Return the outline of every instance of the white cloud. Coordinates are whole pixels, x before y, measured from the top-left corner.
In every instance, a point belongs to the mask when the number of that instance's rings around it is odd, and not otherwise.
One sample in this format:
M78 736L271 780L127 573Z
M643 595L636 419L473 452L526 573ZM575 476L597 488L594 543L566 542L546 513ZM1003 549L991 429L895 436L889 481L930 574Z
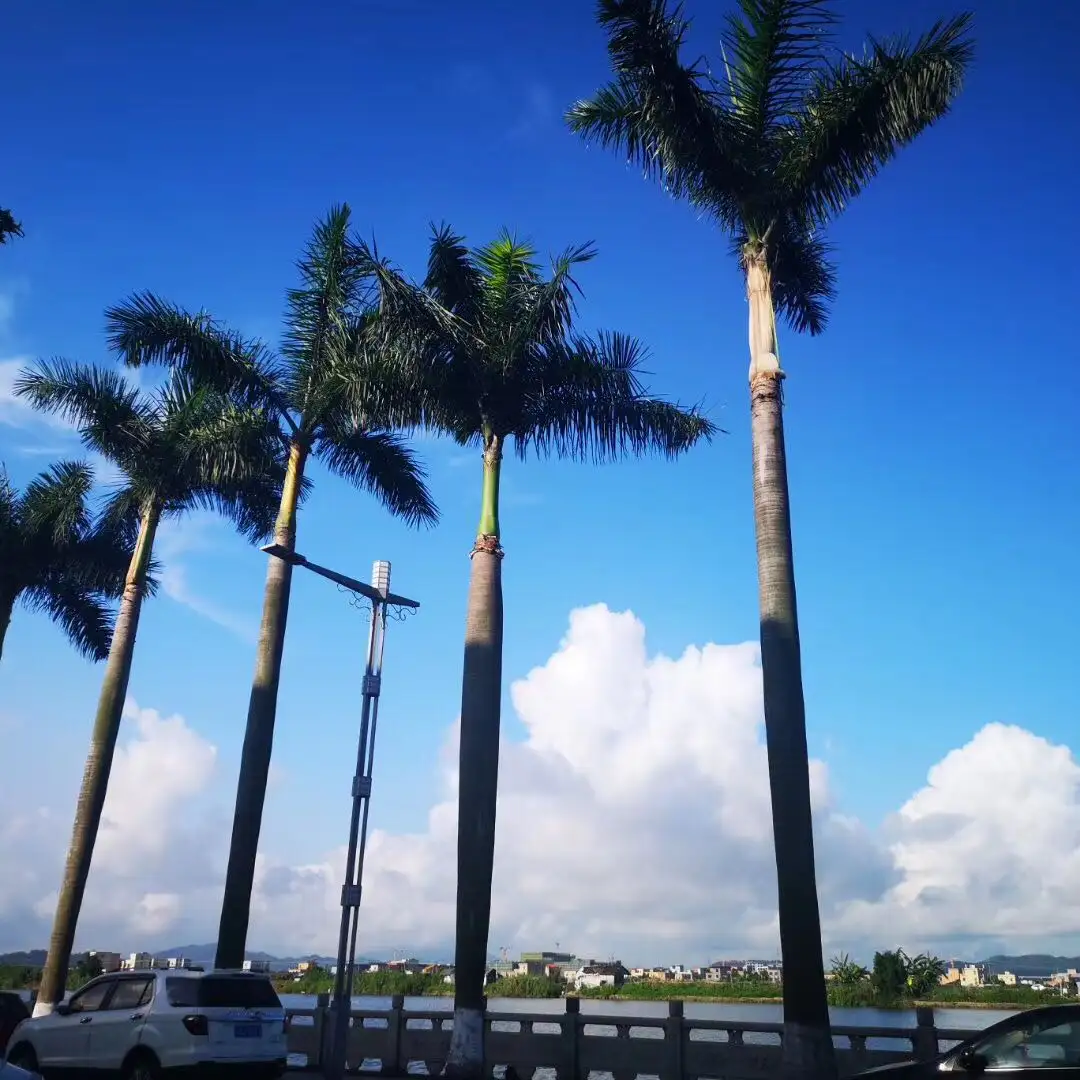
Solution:
M136 735L116 750L110 776L109 789L95 850L95 868L107 873L132 876L148 864L168 856L172 839L171 819L175 813L207 788L214 771L217 751L178 716L163 717L153 709L142 709L133 701L129 701L124 714Z
M568 634L554 655L512 686L512 700L526 737L503 743L491 949L552 945L643 962L707 959L717 952L772 954L776 947L775 884L757 648L751 644L689 648L677 659L648 654L643 625L633 616L598 605L572 612ZM965 955L1038 940L1050 948L1080 925L1080 770L1071 752L1020 728L991 723L929 770L927 782L880 831L869 829L834 805L825 764L813 762L812 781L826 947L860 953L897 944ZM213 939L228 829L211 827L205 803L214 768L215 752L185 721L131 706L106 815L111 823L87 891L87 933L130 946ZM373 832L367 851L361 952L394 945L446 955L452 941L456 834L456 727L441 753L440 791L421 833ZM334 951L344 852L265 852L258 861L251 936L253 946L279 952ZM58 878L67 826L49 809L0 813L0 864L19 868L0 880L0 948L21 927L18 945L39 943L41 901ZM231 795L233 777L219 777L222 803Z
M568 635L554 656L512 687L513 705L527 732L525 742L503 742L491 948L555 943L601 956L613 952L642 961L704 959L719 949L770 954L776 949L775 883L756 645L691 647L678 659L648 655L642 624L632 615L597 606L573 612ZM1022 730L992 724L930 771L928 781L879 835L834 807L823 762L811 763L825 947L859 952L900 944L961 952L1075 931L1080 919L1080 770L1069 751ZM376 831L367 855L364 922L367 943L445 949L452 936L456 806L456 730L443 754L443 798L430 810L427 831L412 836ZM279 941L303 927L297 947L326 950L333 939L344 853L339 851L298 869L263 861L254 924L261 940Z
M79 941L88 948L103 941L133 942L133 949L141 937L184 929L189 914L201 921L219 887L222 866L213 861L220 849L221 820L213 805L205 801L215 772L216 749L178 716L165 717L128 699L79 928ZM0 880L0 950L46 941L71 828L72 793L49 791L53 806L8 806L0 787L0 864L5 868ZM6 762L4 767L35 767L28 754L27 762ZM19 742L41 753L30 738ZM39 776L48 777L37 761Z
M70 432L74 430L68 422L54 415L37 412L23 399L15 396L14 388L18 375L31 361L30 356L17 356L0 360L0 424L21 429L41 427Z
M165 595L243 639L253 643L257 637L257 628L251 619L225 608L195 591L190 586L186 568L182 560L186 555L213 547L207 534L218 522L210 513L195 513L179 519L167 519L160 525L155 541L155 553L162 564L161 587Z

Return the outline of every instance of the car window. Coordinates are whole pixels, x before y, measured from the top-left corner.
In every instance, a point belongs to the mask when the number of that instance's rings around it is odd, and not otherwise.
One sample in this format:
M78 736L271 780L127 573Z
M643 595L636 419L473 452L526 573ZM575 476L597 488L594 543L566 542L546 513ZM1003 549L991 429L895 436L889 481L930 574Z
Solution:
M281 1002L270 981L264 977L244 975L210 975L199 979L178 977L166 979L166 989L170 1005L175 1007L198 1008L281 1009Z
M106 998L115 984L115 980L104 980L100 982L91 984L72 997L69 1006L69 1010L74 1013L95 1011L101 1008Z
M138 1008L150 1002L154 981L151 977L146 979L127 979L119 980L115 991L109 1002L109 1010L126 1010Z
M1080 1020L1052 1023L1048 1026L1029 1024L995 1035L975 1045L974 1049L985 1061L984 1069L1001 1070L1073 1067L1080 1066Z

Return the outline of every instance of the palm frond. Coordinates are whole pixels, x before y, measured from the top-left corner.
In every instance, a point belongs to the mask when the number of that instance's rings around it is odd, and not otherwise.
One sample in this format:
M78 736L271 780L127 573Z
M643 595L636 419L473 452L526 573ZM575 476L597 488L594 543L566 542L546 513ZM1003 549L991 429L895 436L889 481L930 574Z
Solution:
M644 395L638 376L644 349L637 341L623 334L611 333L547 347L538 358L543 377L536 380L537 387L522 411L522 424L514 433L518 453L524 458L530 448L540 456L552 455L599 462L630 454L659 453L670 458L679 455L701 440L711 440L717 429L697 408L688 408Z
M582 295L582 291L574 275L575 268L594 259L599 254L594 243L588 242L569 247L552 261L550 279L538 283L534 295L528 298L528 311L519 337L527 339L550 340L561 338L570 332L576 311L575 294Z
M832 246L820 234L789 217L774 224L767 247L767 259L772 281L772 296L775 312L797 332L808 332L812 335L822 334L826 326L830 305L836 296L836 272L831 257ZM749 237L744 233L733 238L732 253L740 256Z
M263 542L272 534L280 504L282 482L280 477L253 476L242 482L238 480L211 487L203 487L192 490L182 504L177 504L176 509L180 514L189 509L202 509L217 513L231 522L240 534L251 543ZM301 486L301 498L305 497L310 489L310 481Z
M419 462L416 455L401 436L391 432L367 430L356 424L350 425L346 416L342 415L324 425L317 449L320 458L330 470L360 489L374 495L394 516L399 517L411 525L434 525L438 519L438 511L425 483L426 471Z
M722 96L701 64L684 65L681 52L689 26L679 5L669 12L665 0L599 0L597 19L608 36L608 51L616 79L588 100L579 101L567 112L566 121L570 129L609 148L619 149L648 176L658 179L675 197L685 197L714 214L723 225L731 226L738 220L740 204L752 190L752 176L743 164L747 154L739 130L723 106Z
M106 309L106 334L110 347L119 354L126 365L132 367L159 365L179 368L197 380L236 397L257 404L271 403L286 414L286 405L276 389L281 376L280 363L261 342L246 339L214 320L205 312L191 313L149 292L134 293L123 301Z
M377 323L379 315L368 313L354 322L341 355L313 395L317 394L315 406L331 430L335 429L341 415L349 416L349 428L354 420L367 430L409 429L429 426L430 395L428 391L435 363L407 356L396 335L385 334Z
M738 0L739 12L730 14L723 41L725 58L732 57L729 70L731 108L758 149L762 165L766 164L769 139L774 126L793 116L800 108L808 86L823 58L836 19L829 0Z
M0 244L5 244L11 237L20 237L24 236L23 228L20 223L16 221L11 211L5 208L0 208Z
M286 327L282 342L282 353L290 363L291 398L299 412L306 412L305 393L321 379L322 370L342 347L351 317L371 300L370 276L364 254L352 239L350 231L351 210L344 204L332 208L324 219L317 223L303 255L297 264L301 284L287 292Z
M17 527L18 522L20 498L19 492L12 483L5 465L0 462L0 543L3 543L10 532Z
M72 547L69 556L69 568L86 587L107 597L118 597L122 595L135 547L138 531L138 515L129 523L122 514L103 512L98 517L90 531ZM153 595L158 587L161 568L159 561L152 556L147 568L144 595Z
M117 543L133 550L137 537L140 521L144 508L145 495L130 482L122 485L108 496L101 507L95 527L105 536L115 537Z
M118 372L87 365L79 365L58 357L51 361L40 361L21 372L15 381L14 395L24 398L41 411L59 415L78 427L84 445L99 452L123 468L139 460L153 439L157 421L153 408Z
M820 224L841 212L889 160L927 128L947 114L958 94L974 54L969 13L936 23L913 43L906 39L872 42L864 58L846 57L820 71L808 90L804 107L783 135L780 174L790 206Z
M463 237L455 233L448 224L444 223L439 226L433 226L427 266L427 273L422 286L423 290L449 312L467 320L473 317L479 302L482 276L472 259Z
M426 369L444 362L448 354L455 350L472 351L477 345L472 329L474 322L459 317L442 305L436 298L406 279L402 273L380 256L374 246L360 240L358 246L378 290L378 317L372 325L370 339L374 347L395 355L400 363L411 363L414 369Z
M23 603L31 609L46 613L61 627L76 650L89 659L100 662L108 657L116 615L95 593L67 575L56 574L44 582L26 589L22 595Z
M176 479L166 497L168 509L179 513L194 506L215 510L232 521L245 537L255 541L269 534L273 527L279 505L285 470L283 450L275 417L267 413L240 407L218 396L207 395L204 389L197 402L191 404L182 424L171 428L175 455L172 472Z
M48 536L55 545L63 544L85 532L91 523L87 500L93 486L94 476L92 467L84 462L63 461L54 464L29 482L19 502L19 512L25 532Z
M481 310L474 322L475 336L482 337L484 351L490 359L504 365L509 363L525 319L535 311L534 297L542 282L541 270L536 248L530 243L519 240L505 229L494 241L475 250L472 256L482 275Z

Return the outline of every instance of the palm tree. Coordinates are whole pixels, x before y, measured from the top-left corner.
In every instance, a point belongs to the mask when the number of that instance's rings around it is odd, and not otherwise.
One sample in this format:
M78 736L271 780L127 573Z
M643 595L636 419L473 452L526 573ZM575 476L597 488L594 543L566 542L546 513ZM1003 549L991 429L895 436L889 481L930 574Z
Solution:
M295 551L298 500L305 482L305 468L312 457L360 489L372 493L390 512L413 525L437 521L437 511L424 482L425 472L405 442L379 422L376 384L364 377L364 393L354 407L345 407L332 390L342 371L371 373L362 347L368 318L362 261L350 234L349 206L339 206L317 224L298 267L302 282L288 294L286 322L280 357L228 331L203 314L191 315L149 294L138 295L107 312L110 341L132 365L165 363L233 394L241 393L250 406L271 417L288 460L274 531L274 543ZM243 964L263 807L269 774L292 573L291 563L275 558L269 560L261 624L240 769L229 858L217 945L216 966L234 968Z
M21 237L24 235L22 227L20 223L16 221L10 210L4 208L0 208L0 244L4 244L12 237Z
M834 957L830 962L830 975L835 984L847 986L858 985L869 977L868 969L852 960L847 952Z
M103 514L110 525L124 533L132 546L87 757L48 954L34 1013L48 1014L63 995L74 937L101 817L131 669L135 642L156 532L162 520L198 507L216 509L233 521L242 534L253 540L266 535L272 523L282 471L280 450L264 417L177 373L158 391L146 392L133 388L119 372L59 360L40 362L20 374L14 391L40 409L61 415L78 426L84 444L114 464L123 475L122 485L110 498Z
M108 521L94 521L88 502L94 479L92 468L84 462L58 462L32 480L21 494L12 486L6 472L0 467L0 649L1 654L15 603L20 601L30 609L48 614L65 632L74 647L86 657L98 662L106 658L113 629L113 613L107 601L122 595L126 567L132 552Z
M523 460L529 454L597 460L656 450L673 457L714 432L713 424L697 413L644 395L639 379L642 346L622 334L581 335L574 331L574 269L596 254L589 245L571 249L554 261L551 276L545 278L532 247L505 234L491 244L469 251L461 238L445 227L434 231L424 286L416 287L371 252L370 261L382 298L374 332L405 368L417 371L419 389L404 407L420 405L418 420L482 452L481 517L472 552L466 623L460 723L455 1012L447 1075L479 1077L483 1068L483 1010L498 778L503 633L502 558L499 493L504 456L509 444Z
M599 0L598 21L606 32L615 80L568 111L570 129L623 153L675 194L710 216L728 236L743 272L749 304L751 417L764 702L778 880L780 936L784 962L785 1056L789 1072L836 1074L827 1013L814 863L804 710L782 411L782 379L776 328L777 314L797 331L822 332L834 290L834 269L821 231L899 150L949 111L972 55L967 14L937 23L916 40L872 40L863 56L842 55L831 49L830 34L835 20L829 0L739 0L722 42L724 81L714 80L701 62L684 63L681 49L690 23L662 0Z

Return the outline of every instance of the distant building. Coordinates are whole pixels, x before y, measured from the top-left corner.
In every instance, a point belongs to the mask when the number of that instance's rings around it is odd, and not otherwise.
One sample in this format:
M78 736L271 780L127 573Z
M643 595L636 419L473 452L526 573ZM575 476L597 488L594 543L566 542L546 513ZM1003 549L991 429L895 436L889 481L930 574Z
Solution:
M189 970L191 967L191 962L189 958L183 957L172 957L167 959L165 963L169 969ZM158 966L157 961L154 966Z
M940 984L946 986L952 985L967 988L979 987L985 985L986 979L986 969L984 965L974 964L966 964L960 965L952 960L939 980Z
M125 959L121 960L120 965L120 970L140 970L151 969L156 965L153 956L147 952L136 952L131 954Z
M596 988L607 986L616 988L622 985L629 973L627 969L619 961L608 963L595 963L584 966L575 973L574 978L575 989Z
M519 960L513 968L512 974L540 976L551 975L556 976L570 968L576 968L581 966L576 957L569 953L549 951L525 952L520 954ZM497 963L496 969L500 968Z
M1004 971L996 974L996 980L1001 983L1007 986L1016 986L1018 982L1017 977L1014 973L1008 971Z
M109 973L119 971L123 962L121 955L115 952L106 951L90 950L88 956L97 960L101 967L102 973Z

